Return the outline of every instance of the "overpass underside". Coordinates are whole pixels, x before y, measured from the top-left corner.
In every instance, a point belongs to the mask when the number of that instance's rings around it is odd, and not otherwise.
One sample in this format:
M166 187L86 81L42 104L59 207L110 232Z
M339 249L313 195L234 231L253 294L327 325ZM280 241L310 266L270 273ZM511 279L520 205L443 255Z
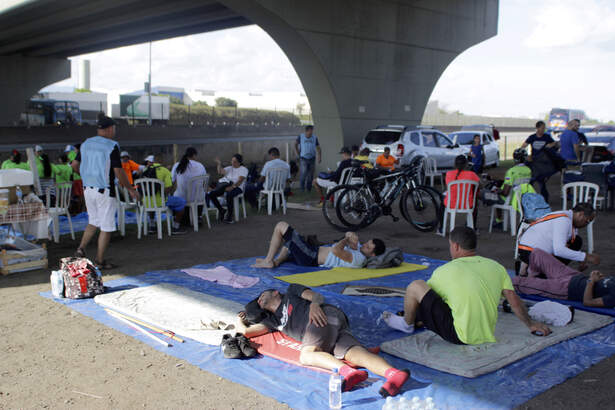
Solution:
M98 0L85 2L72 0L34 0L0 13L0 97L18 109L0 110L0 125L14 121L27 99L41 88L71 75L66 57L137 43L257 23L271 36L286 54L297 73L309 98L316 129L323 147L325 165L334 162L340 146L358 143L367 130L379 124L399 123L412 125L420 122L426 104L439 77L454 58L466 49L496 34L498 14L498 0L183 0L176 1L144 0Z

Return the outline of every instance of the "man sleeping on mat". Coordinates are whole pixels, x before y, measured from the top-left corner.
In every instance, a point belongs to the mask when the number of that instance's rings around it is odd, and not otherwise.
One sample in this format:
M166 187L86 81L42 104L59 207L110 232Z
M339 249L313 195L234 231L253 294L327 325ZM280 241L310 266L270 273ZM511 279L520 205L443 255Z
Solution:
M309 243L286 222L279 222L274 229L266 259L257 259L251 267L262 268L274 268L288 260L302 266L341 267L359 268L363 267L369 257L378 256L384 253L386 248L382 240L374 238L360 246L358 235L353 232L347 232L344 238L333 246L315 246Z
M412 282L407 288L405 297L403 319L409 328L419 321L427 328L441 336L444 340L456 344L479 344L489 342L496 342L494 332L498 314L498 307L501 295L505 297L515 314L535 335L546 336L552 331L545 324L531 320L525 306L513 289L511 280L504 267L495 261L476 255L477 238L474 230L466 227L457 227L449 235L449 250L453 260L435 270L428 281L418 280Z
M565 299L582 302L584 306L615 308L615 279L611 277L606 277L598 271L592 271L589 277L576 270L569 267L552 255L536 247L529 256L529 266L527 270L527 276L514 276L512 282L516 290L522 293L540 295L550 298Z
M302 285L291 284L284 295L275 290L266 290L255 299L246 305L244 313L240 311L237 329L247 337L254 337L273 331L280 331L302 343L300 358L301 364L328 369L338 369L343 381L342 390L349 391L357 384L367 379L367 372L350 366L363 367L386 379L379 392L384 397L397 395L410 374L410 370L397 370L379 356L370 352L360 345L351 333L346 315L337 307L324 303L323 296ZM342 359L350 364L345 364Z

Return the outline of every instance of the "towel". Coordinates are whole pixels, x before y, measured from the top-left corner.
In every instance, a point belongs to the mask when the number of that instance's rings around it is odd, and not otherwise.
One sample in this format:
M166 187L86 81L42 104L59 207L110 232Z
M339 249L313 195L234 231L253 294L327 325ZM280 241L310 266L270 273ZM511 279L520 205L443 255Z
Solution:
M182 272L201 279L214 282L223 285L230 286L234 288L247 288L256 284L259 280L259 278L246 276L236 275L224 266L218 266L212 269L204 269L192 268L182 269Z

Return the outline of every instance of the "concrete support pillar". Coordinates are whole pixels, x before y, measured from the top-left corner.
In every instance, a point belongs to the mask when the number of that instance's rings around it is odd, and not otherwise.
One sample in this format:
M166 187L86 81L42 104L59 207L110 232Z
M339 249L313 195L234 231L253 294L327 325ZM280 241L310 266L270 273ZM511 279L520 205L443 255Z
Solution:
M312 109L316 134L319 138L323 149L323 167L333 166L339 157L337 153L342 145L358 144L369 129L379 124L419 124L427 102L439 77L451 61L467 48L496 34L498 13L498 0L380 0L219 0L225 5L262 27L278 44L288 57L303 84Z
M71 73L69 60L61 58L39 58L16 56L0 56L0 99L3 108L0 112L0 126L9 126L14 125L19 121L20 113L24 112L28 100L41 89L50 84L70 77Z

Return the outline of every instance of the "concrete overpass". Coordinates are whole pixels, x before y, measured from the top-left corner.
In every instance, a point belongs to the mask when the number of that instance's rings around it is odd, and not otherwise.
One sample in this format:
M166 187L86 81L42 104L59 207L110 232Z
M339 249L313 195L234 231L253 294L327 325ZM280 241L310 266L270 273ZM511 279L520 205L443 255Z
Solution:
M432 90L445 68L464 50L496 34L498 13L498 0L180 0L96 0L85 2L78 0L8 0L0 11L0 98L3 108L0 112L0 125L9 124L16 119L26 100L45 85L70 77L70 63L67 57L131 44L252 24L258 24L272 37L286 54L296 71L310 100L317 134L321 138L326 164L333 161L340 146L359 142L367 129L382 123L419 124Z

